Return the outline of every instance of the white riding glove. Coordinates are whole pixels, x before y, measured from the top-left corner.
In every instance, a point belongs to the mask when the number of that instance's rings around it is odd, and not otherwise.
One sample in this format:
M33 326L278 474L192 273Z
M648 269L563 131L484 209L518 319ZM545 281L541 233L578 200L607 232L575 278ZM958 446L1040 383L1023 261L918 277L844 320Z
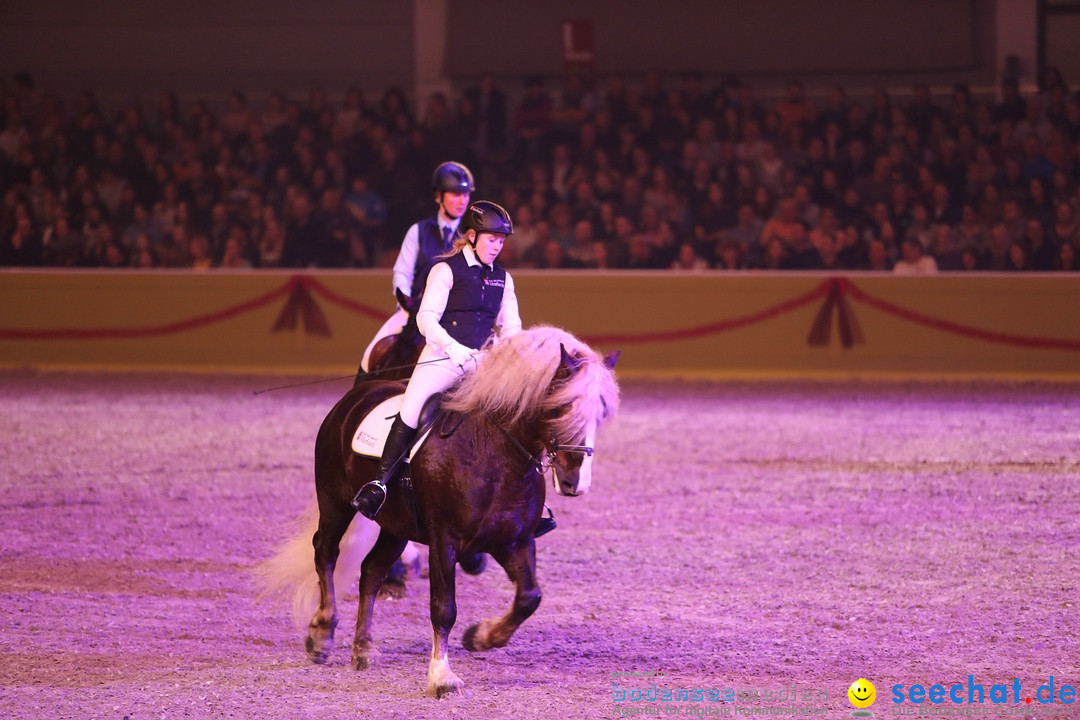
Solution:
M467 347L460 343L455 343L446 347L447 355L453 364L460 367L464 367L469 360L475 361L474 355L478 352L475 350Z

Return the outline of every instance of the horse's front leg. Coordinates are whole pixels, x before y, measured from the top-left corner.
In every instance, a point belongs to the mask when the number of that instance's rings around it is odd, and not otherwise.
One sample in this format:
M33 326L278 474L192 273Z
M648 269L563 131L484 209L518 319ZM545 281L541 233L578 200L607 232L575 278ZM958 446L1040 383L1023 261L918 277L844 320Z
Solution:
M352 668L357 671L371 668L379 654L372 641L371 628L374 602L380 588L389 568L400 555L407 542L383 529L374 545L362 563L359 584L359 606L352 653Z
M462 640L463 646L470 651L481 651L504 646L519 626L534 613L541 601L541 592L536 580L535 567L535 543L531 537L519 544L492 555L505 570L516 588L514 601L509 612L496 620L485 620L467 629Z
M431 544L429 553L430 603L433 632L433 643L428 673L428 693L438 698L463 693L464 682L450 670L448 656L448 636L456 621L456 594L455 579L456 557L453 549L448 546L445 538L439 537Z

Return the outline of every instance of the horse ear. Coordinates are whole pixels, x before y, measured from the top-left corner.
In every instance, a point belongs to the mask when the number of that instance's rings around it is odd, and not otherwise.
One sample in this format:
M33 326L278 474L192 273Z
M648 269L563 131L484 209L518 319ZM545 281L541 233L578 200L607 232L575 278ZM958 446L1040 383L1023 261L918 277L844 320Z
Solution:
M616 350L611 352L604 356L604 362L605 366L609 369L614 369L617 361L621 354L621 350Z
M560 342L560 362L555 375L555 380L564 380L568 378L576 372L581 367L582 361L568 353L564 345Z

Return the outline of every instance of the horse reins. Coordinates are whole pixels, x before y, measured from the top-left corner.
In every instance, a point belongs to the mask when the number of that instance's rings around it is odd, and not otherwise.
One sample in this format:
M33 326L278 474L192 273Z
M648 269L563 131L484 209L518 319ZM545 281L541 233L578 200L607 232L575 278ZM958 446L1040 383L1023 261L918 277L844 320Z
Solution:
M594 455L594 448L586 445L563 445L553 436L550 445L544 452L544 457L538 457L529 452L494 416L490 411L485 410L485 413L492 423L521 453L540 474L544 475L551 466L555 458L559 452L579 452L590 457Z

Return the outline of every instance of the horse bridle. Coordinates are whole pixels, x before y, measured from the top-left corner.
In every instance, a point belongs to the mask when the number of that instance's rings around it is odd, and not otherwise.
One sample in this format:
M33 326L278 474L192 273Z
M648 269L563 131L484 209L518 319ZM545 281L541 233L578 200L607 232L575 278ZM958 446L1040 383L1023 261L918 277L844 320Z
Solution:
M532 454L494 417L490 411L485 411L486 415L499 430L522 454L537 471L540 475L545 475L552 466L557 454L561 452L572 453L581 453L589 457L593 456L595 448L585 445L564 445L558 442L557 438L553 435L549 444L545 445L542 455L538 456Z

